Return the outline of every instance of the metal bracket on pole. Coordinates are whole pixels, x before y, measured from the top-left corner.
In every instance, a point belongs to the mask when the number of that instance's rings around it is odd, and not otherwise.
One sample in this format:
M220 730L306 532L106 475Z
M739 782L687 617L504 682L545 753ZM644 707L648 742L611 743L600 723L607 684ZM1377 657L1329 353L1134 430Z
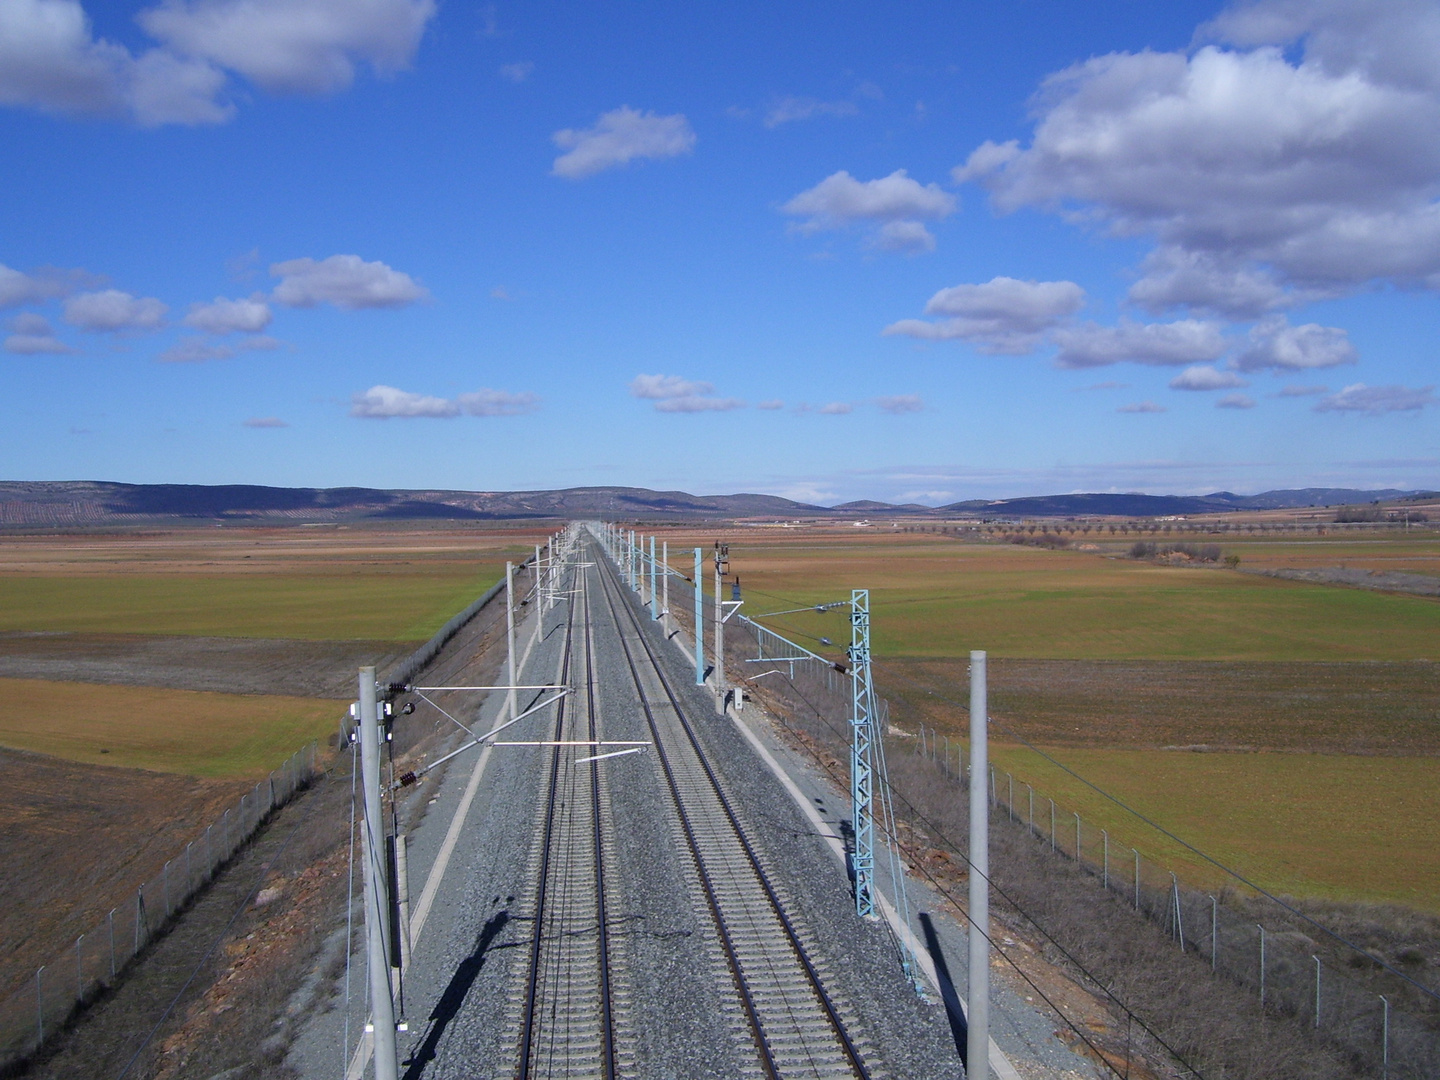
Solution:
M725 612L721 619L722 624L728 621L739 609L744 604L743 600L722 601L720 606Z
M853 867L855 878L855 897L857 914L865 918L874 918L874 843L872 743L874 738L874 703L870 657L869 592L865 589L852 590L851 609L851 643L847 652L851 666L852 702L851 722L852 730L851 778L852 824L854 839Z

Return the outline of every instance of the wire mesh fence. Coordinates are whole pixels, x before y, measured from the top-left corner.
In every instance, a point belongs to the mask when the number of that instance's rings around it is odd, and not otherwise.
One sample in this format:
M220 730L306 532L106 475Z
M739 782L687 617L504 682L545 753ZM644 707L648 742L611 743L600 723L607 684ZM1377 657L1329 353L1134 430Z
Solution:
M0 1068L29 1056L68 1022L77 1010L116 982L126 968L255 833L268 816L311 782L316 772L316 745L312 743L294 754L200 833L137 890L133 897L109 912L106 918L37 970L27 984L14 989L0 1004Z

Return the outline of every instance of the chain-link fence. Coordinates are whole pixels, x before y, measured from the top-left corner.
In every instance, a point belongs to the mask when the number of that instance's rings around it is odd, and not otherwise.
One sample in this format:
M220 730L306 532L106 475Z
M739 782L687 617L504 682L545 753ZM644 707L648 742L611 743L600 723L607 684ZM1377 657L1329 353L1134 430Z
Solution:
M0 1069L31 1054L67 1023L76 1010L114 983L130 962L153 941L251 837L270 814L311 783L315 775L317 747L313 743L299 751L261 781L169 861L124 904L110 911L106 919L36 971L26 986L16 988L0 1005Z

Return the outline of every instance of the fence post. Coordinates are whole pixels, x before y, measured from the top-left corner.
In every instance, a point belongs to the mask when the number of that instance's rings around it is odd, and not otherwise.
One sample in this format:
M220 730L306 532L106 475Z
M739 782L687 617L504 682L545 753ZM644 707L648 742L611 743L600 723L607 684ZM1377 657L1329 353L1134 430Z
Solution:
M1050 809L1050 845L1053 854L1056 850L1056 807L1053 798L1049 799Z
M1185 948L1183 932L1183 916L1176 874L1172 871L1170 875L1172 879L1172 893L1177 937L1182 953Z
M109 942L110 966L110 976L112 980L116 977L116 962L114 928L114 919L115 909L110 909L107 919Z
M1074 812L1076 828L1075 833L1075 859L1077 865L1081 865L1082 852L1081 831L1081 817L1078 812Z
M169 874L170 864L168 860L164 865L163 874L163 893L165 918L168 919L171 911L170 904Z
M81 934L77 939L75 945L76 973L76 992L75 999L77 1003L83 999L83 974L82 945L85 935Z
M1108 831L1102 828L1102 885L1108 893Z
M140 930L142 918L143 900L143 885L142 888L137 890L137 896L136 911L134 925L134 939L132 955L138 954L140 950Z
M1134 855L1134 909L1138 912L1140 908L1140 864L1141 860L1138 850L1132 847L1132 851Z
M1256 923L1259 933L1259 995L1261 1008L1264 1009L1265 999L1265 975L1266 971L1265 956L1265 931L1263 925Z
M1216 897L1209 895L1212 907L1211 960L1212 973L1217 970L1218 941L1218 906Z
M1012 823L1014 820L1013 793L1013 775L1007 772L1007 814L1008 818Z
M1382 1080L1388 1080L1389 1049L1388 1045L1389 1025L1389 1000L1383 995L1379 995L1382 1003Z
M44 1037L43 1014L43 998L42 975L45 968L42 964L37 970L35 979L36 989L37 1017L37 1048L43 1043Z
M1034 830L1034 795L1033 786L1027 783L1029 812L1028 813L1028 824L1030 832L1033 834Z
M1321 962L1319 957L1312 954L1312 959L1315 964L1315 995L1314 1018L1314 1027L1318 1030L1320 1026L1321 1010Z

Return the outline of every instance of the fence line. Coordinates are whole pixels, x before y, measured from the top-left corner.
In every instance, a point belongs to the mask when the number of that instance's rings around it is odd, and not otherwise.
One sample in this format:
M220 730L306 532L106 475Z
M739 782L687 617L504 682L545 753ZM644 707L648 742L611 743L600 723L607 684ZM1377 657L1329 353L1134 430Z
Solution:
M1195 954L1218 973L1251 990L1266 1013L1300 1019L1371 1075L1401 1080L1440 1076L1440 1041L1435 1030L1436 1012L1399 982L1382 994L1360 983L1339 964L1318 956L1318 943L1282 919L1269 927L1255 918L1256 899L1227 888L1214 893L1186 885L1179 874L1135 847L1114 845L1106 829L1085 829L1082 816L1043 795L1050 814L1035 815L1035 787L1022 781L1023 797L1017 797L1015 776L990 767L991 802L1013 823L1094 877L1102 888L1165 930L1180 950ZM944 738L922 724L915 750L963 788L969 779L946 760ZM1350 959L1351 967L1372 966L1357 952ZM1396 998L1404 999L1419 1016L1395 1008Z
M298 751L245 794L138 889L133 898L108 913L106 919L38 969L28 985L17 988L0 1005L0 1069L9 1066L37 1051L51 1035L63 1028L74 1013L119 979L131 962L153 941L185 906L248 841L274 810L284 805L313 780L316 772L316 744L312 743Z

